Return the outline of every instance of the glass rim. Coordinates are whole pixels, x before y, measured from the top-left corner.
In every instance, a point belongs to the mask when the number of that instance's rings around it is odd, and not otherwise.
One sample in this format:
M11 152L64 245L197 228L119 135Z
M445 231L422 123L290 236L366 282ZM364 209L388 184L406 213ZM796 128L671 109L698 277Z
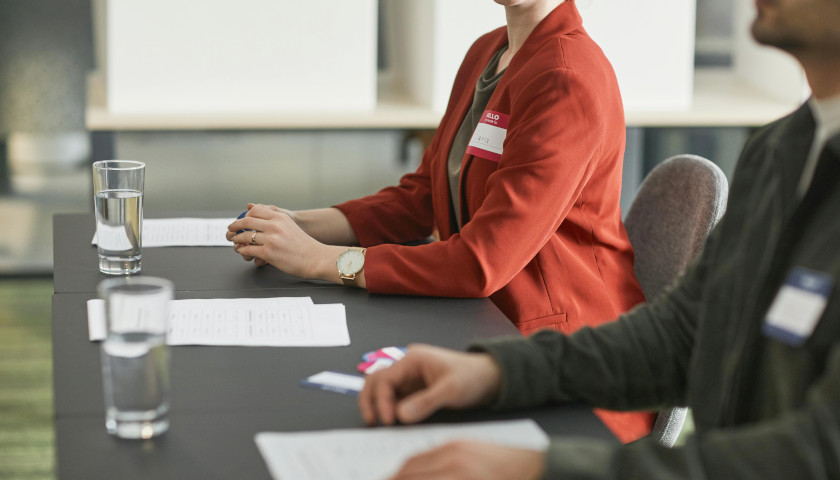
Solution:
M92 165L94 169L123 170L137 170L145 167L145 162L130 160L101 160L93 163Z
M131 285L156 287L161 291L168 291L174 294L174 283L170 280L158 277L148 276L128 276L124 277L105 279L98 284L97 289L100 298L107 299L106 293L114 287ZM139 294L149 294L148 290L135 292L129 291L122 291L119 293L128 295Z

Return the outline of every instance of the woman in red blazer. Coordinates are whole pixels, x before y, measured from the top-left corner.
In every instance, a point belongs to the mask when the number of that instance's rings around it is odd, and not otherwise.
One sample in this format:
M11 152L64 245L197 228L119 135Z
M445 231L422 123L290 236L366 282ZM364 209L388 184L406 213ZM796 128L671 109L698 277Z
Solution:
M645 299L633 273L633 252L621 221L619 202L625 134L622 102L614 73L602 51L584 31L574 0L495 0L506 7L507 25L480 37L468 51L455 80L447 110L417 171L402 178L397 186L331 208L296 212L262 205L249 205L248 216L231 224L227 235L242 256L304 278L315 278L367 288L370 292L455 297L489 297L525 335L545 327L567 332L611 320ZM630 440L650 432L650 416L627 415L624 424L615 428L623 440ZM434 233L440 240L417 246L400 245L426 238Z

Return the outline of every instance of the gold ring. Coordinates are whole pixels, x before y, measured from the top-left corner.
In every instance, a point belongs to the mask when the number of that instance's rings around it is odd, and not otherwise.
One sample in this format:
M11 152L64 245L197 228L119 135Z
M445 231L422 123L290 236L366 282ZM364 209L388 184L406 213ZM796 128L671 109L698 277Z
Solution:
M251 242L249 242L253 245L257 245L256 241L255 243L255 238L258 232L256 231L254 231L251 238Z

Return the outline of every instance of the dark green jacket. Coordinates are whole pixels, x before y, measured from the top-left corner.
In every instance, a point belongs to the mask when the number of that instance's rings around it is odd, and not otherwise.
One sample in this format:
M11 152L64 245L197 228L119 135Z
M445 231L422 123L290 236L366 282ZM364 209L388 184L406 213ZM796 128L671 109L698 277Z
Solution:
M568 439L554 438L549 451L546 478L579 479L611 478L656 479L840 479L840 294L840 178L820 174L800 207L795 191L814 133L814 120L806 104L796 112L762 129L747 143L735 173L726 215L711 235L700 258L665 295L598 329L584 329L569 337L552 332L541 332L528 339L494 341L476 346L493 354L503 367L504 383L498 406L517 407L553 402L580 401L611 409L651 409L684 405L691 406L697 429L684 446L668 449L649 438L623 446ZM835 282L825 311L808 343L798 349L764 336L760 330L770 304L792 267L804 267L832 275ZM840 134L830 139L821 155L840 165Z

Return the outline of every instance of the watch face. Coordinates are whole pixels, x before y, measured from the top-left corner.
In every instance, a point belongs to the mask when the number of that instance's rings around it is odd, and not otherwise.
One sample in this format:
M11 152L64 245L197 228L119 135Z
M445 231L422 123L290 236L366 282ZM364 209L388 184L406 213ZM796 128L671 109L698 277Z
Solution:
M346 275L354 275L363 269L365 257L363 252L357 250L347 250L338 257L337 266L340 273Z

